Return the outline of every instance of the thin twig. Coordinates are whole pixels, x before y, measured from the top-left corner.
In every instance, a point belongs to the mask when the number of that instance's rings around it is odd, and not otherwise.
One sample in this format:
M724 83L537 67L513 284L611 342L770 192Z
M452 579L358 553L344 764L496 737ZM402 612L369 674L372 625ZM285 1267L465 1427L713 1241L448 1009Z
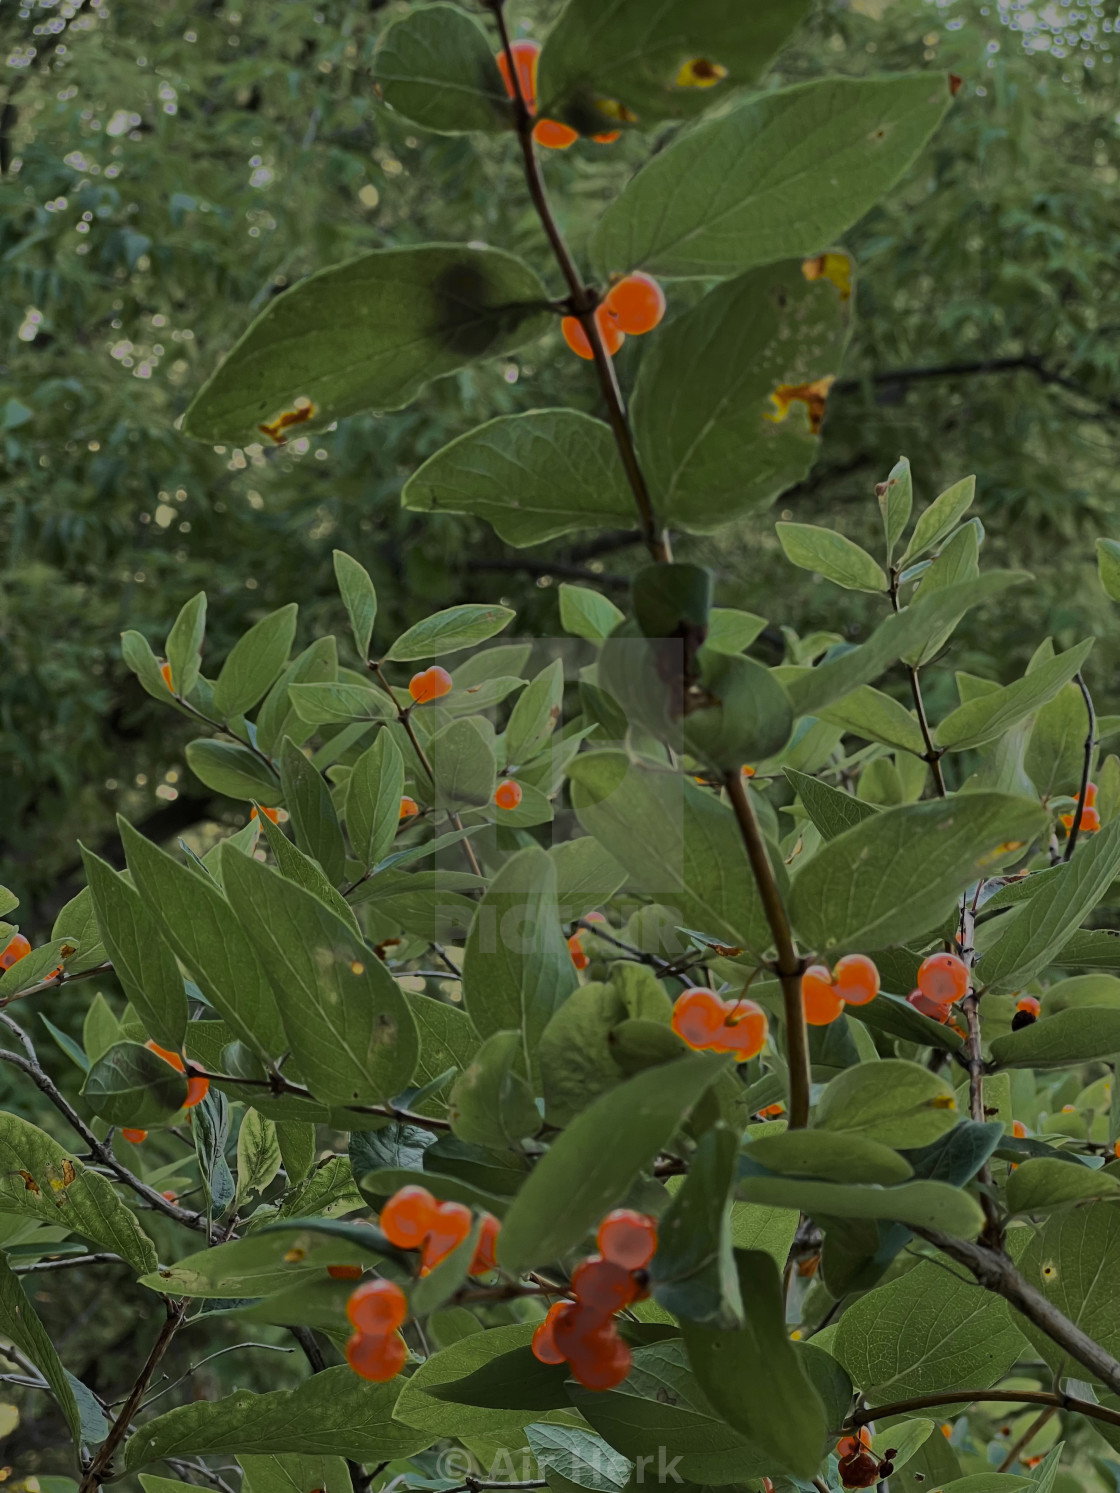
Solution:
M785 909L762 834L750 802L749 792L739 771L730 769L724 776L724 781L741 833L777 953L776 969L783 993L787 1060L789 1071L789 1125L793 1130L808 1125L811 1087L811 1070L807 1028L801 992L802 958L797 954Z
M112 965L110 961L106 961L90 969L71 974L65 972L38 982L31 986L0 999L0 1009L5 1007L18 1000L23 1000L49 990L56 990L66 985L112 972Z
M1032 1440L1049 1422L1057 1412L1059 1405L1051 1405L1044 1408L1010 1447L1002 1462L996 1470L1000 1473L1006 1473L1013 1467Z
M855 1427L877 1419L912 1414L948 1404L985 1403L1036 1404L1049 1407L1051 1414L1061 1409L1120 1426L1120 1411L1064 1394L1045 1391L987 1389L983 1390L962 1389L918 1396L887 1404L857 1409L849 1416L847 1426Z
M263 1342L252 1341L232 1344L219 1349L195 1363L181 1375L147 1398L143 1403L144 1409L168 1393L208 1363L224 1355L244 1349L256 1348L288 1354L295 1352L291 1348Z
M211 1082L266 1089L276 1095L286 1094L312 1100L315 1096L305 1087L291 1083L276 1072L266 1079L257 1079L211 1072L193 1063L188 1063L189 1075L207 1079ZM450 1122L430 1117L390 1104L382 1105L352 1105L342 1106L349 1112L381 1116L414 1125L418 1127L446 1131L451 1129Z
M1063 858L1067 862L1072 858L1080 830L1082 816L1085 810L1087 793L1094 751L1096 746L1096 716L1093 701L1080 670L1075 676L1075 680L1081 692L1086 708L1088 723L1085 741L1083 767L1076 807Z
M909 681L916 714L925 747L923 758L930 770L938 796L943 798L948 796L941 765L942 751L935 746L925 707L918 667L904 663ZM898 614L901 610L899 598L899 572L892 566L890 572L890 578L888 595L893 611Z
M89 1253L80 1255L37 1261L26 1265L13 1267L13 1273L18 1275L33 1274L108 1263L127 1263L118 1255L111 1253Z

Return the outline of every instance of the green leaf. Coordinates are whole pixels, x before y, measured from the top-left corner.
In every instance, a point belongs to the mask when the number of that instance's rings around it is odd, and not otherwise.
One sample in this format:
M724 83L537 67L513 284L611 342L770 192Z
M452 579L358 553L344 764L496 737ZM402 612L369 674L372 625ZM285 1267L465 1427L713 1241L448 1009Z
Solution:
M554 1257L578 1245L604 1214L619 1202L635 1176L671 1138L691 1108L730 1065L727 1060L696 1054L646 1070L593 1101L560 1135L529 1176L508 1213L498 1240L498 1256L504 1268L514 1270Z
M121 1470L128 1473L168 1455L322 1453L372 1461L406 1457L428 1446L430 1438L401 1424L392 1414L398 1394L397 1383L373 1384L359 1378L345 1365L322 1370L293 1389L256 1394L244 1389L217 1401L202 1401L177 1407L142 1425L125 1444Z
M836 1131L814 1128L751 1138L747 1155L771 1172L787 1175L812 1177L837 1182L892 1184L905 1181L913 1175L913 1170L907 1161L888 1145L855 1130Z
M385 31L374 56L373 73L385 103L404 118L436 133L455 134L477 131L492 132L511 129L512 113L502 78L495 63L492 44L479 24L455 5L437 4L418 8Z
M190 1254L144 1279L143 1283L168 1294L218 1300L261 1297L322 1278L328 1264L379 1264L385 1257L402 1263L406 1257L389 1245L380 1231L366 1224L345 1223L332 1219L298 1217L265 1224L247 1237ZM317 1171L309 1185L292 1190L297 1198L306 1201L314 1185L320 1188L350 1174L346 1158L338 1157ZM352 1197L346 1200L349 1211L362 1204L351 1184Z
M743 1307L732 1244L728 1201L735 1174L738 1136L728 1127L718 1123L701 1138L684 1179L658 1224L658 1247L650 1268L653 1296L659 1306L680 1319L726 1329L743 1326Z
M906 527L912 511L913 497L912 475L909 460L902 455L891 471L886 482L875 488L883 523L888 565L893 555L895 547Z
M1065 791L1074 791L1079 784L1088 726L1084 700L1077 685L1071 682L1062 688L1057 695L1037 712L1024 761L1026 771L1040 797L1045 800Z
M457 1405L469 1405L492 1410L511 1410L539 1412L568 1408L570 1404L565 1384L569 1372L566 1366L542 1364L528 1345L506 1351L484 1363L473 1372L443 1384L429 1386L428 1392L434 1399Z
M289 1185L294 1185L307 1176L315 1159L315 1126L307 1121L296 1121L275 1122L275 1133Z
M261 816L260 824L280 874L312 894L331 909L360 937L360 929L353 911L342 895L327 879L318 863L289 841L283 831L266 816ZM224 857L229 853L222 849L216 874L223 876ZM232 841L221 842L232 846Z
M402 504L413 511L467 513L486 519L505 542L518 547L540 543L587 528L622 527L634 522L634 500L626 481L612 433L605 423L573 410L546 409L495 418L451 442L426 460L404 485Z
M263 1193L275 1178L282 1164L281 1148L275 1122L254 1109L248 1108L242 1120L237 1139L237 1200L242 1203L252 1192Z
M516 700L505 733L506 759L509 764L526 764L544 750L561 719L564 679L563 660L558 658L544 668L529 684Z
M819 1129L875 1141L886 1146L914 1148L930 1144L957 1123L953 1086L948 1081L919 1064L899 1059L885 1059L845 1069L827 1084L815 1107L815 1124Z
M705 648L698 653L700 687L716 702L690 711L684 721L684 745L691 754L721 770L738 770L744 762L757 762L776 755L788 741L793 729L793 713L787 694L773 672L750 658Z
M1030 713L1053 698L1081 668L1092 649L1095 640L1091 638L1040 665L1012 684L967 702L951 712L935 727L934 734L939 745L948 750L958 751L983 745L995 740Z
M1018 1264L1023 1275L1060 1312L1092 1338L1107 1353L1114 1355L1120 1348L1120 1302L1115 1289L1120 1263L1120 1233L1116 1228L1116 1210L1113 1202L1099 1202L1054 1214L1033 1237ZM1055 1373L1069 1374L1071 1368L1067 1355L1025 1317L1017 1319L1032 1346Z
M549 35L540 62L538 89L544 115L565 118L588 135L616 127L616 115L597 106L601 100L619 100L637 116L640 127L659 119L689 117L757 79L809 10L806 0L793 0L776 12L765 10L747 13L726 0L669 0L654 7L630 4L622 0L569 0ZM699 57L715 61L727 71L714 89L682 85L678 80L683 65Z
M797 794L808 816L826 841L834 838L875 815L876 810L851 795L806 774L785 767L784 775Z
M796 566L819 574L844 588L882 594L887 591L887 578L882 569L867 551L836 530L805 524L780 522L774 526L787 558Z
M596 265L604 272L643 270L668 276L723 277L781 259L820 253L851 227L910 166L946 112L951 97L943 75L926 73L875 79L830 78L763 94L681 136L648 163L609 205L592 236Z
M464 1140L486 1146L504 1147L514 1145L538 1132L541 1122L531 1087L524 1074L524 1049L520 1030L494 1033L481 1045L452 1088L448 1103L449 1114L455 1135Z
M162 1045L177 1050L182 1044L187 1024L188 1006L184 983L173 955L161 936L157 923L134 888L104 860L82 847L81 854L101 936L120 985L140 1016L148 1033Z
M729 945L758 948L770 944L769 931L733 813L711 791L704 791L675 771L632 760L620 751L581 753L569 766L573 805L582 827L597 839L628 872L634 888L673 909L680 924L701 931Z
M1055 1159L1037 1157L1023 1162L1008 1177L1004 1196L1010 1214L1034 1214L1073 1204L1101 1199L1114 1200L1120 1193L1120 1179L1106 1171L1096 1171Z
M1088 1005L1082 1008L1072 1008L1048 1015L1026 1027L992 1038L991 1060L1000 1067L1049 1068L1084 1062L1106 1053L1120 1051L1120 1010Z
M346 1463L341 1456L287 1454L283 1455L238 1456L243 1472L242 1493L304 1493L310 1489L319 1489L326 1493L352 1493L352 1484ZM140 1478L146 1493L173 1493L150 1485L163 1481L141 1473Z
M675 528L709 533L741 515L763 511L779 494L806 476L819 450L820 408L830 383L841 367L850 327L852 301L827 278L807 279L799 260L750 272L719 286L660 330L642 359L634 394L633 423L642 466L658 496L658 513ZM866 566L877 573L874 561L865 556ZM886 590L886 578L870 588Z
M1023 1351L1022 1336L1007 1304L999 1297L977 1289L971 1277L961 1277L943 1260L922 1262L897 1279L862 1296L843 1313L832 1349L860 1391L876 1404L967 1386L981 1389L989 1387L1009 1371Z
M234 646L223 665L214 686L213 707L218 719L226 721L243 714L262 699L286 665L296 629L298 605L291 603L264 617L246 632Z
M205 629L207 600L204 592L199 592L184 605L178 614L165 642L165 655L170 668L173 687L180 696L188 696L197 682L200 673L201 653Z
M623 1076L611 1049L611 1030L628 1015L625 1006L614 985L592 982L578 988L559 1006L540 1036L538 1054L546 1116L551 1124L563 1125L573 1120L592 1098L619 1084Z
M65 1369L47 1332L4 1255L0 1252L0 1331L7 1340L29 1358L46 1381L60 1409L75 1443L102 1441L108 1429L103 1416L98 1413L98 1424L89 1427L85 1432L70 1376Z
M341 918L317 898L250 857L232 856L225 860L226 891L242 927L253 944L275 992L286 1041L314 1096L335 1105L382 1103L408 1085L416 1064L419 1042L406 1000L384 965Z
M539 1470L555 1493L571 1493L571 1487L589 1489L593 1493L620 1493L629 1483L632 1470L627 1459L617 1453L601 1438L575 1428L538 1423L525 1427L525 1434Z
M819 718L869 741L874 741L921 756L926 750L924 738L917 720L909 710L891 697L869 685L862 685L819 711Z
M357 684L352 679L289 685L288 697L293 710L300 721L309 725L350 723L356 721L388 721L395 718L394 707L385 694L366 681Z
M480 1436L516 1429L543 1418L539 1405L521 1409L489 1405L459 1404L436 1394L437 1389L449 1389L464 1379L476 1377L485 1366L518 1349L527 1349L536 1325L535 1321L490 1328L470 1335L431 1355L403 1385L394 1415L400 1422L427 1434L431 1438L464 1435ZM570 1414L563 1418L573 1423L574 1419Z
M566 633L600 643L624 620L624 614L606 597L585 587L562 582L558 589L561 626Z
M345 849L341 830L328 787L321 774L289 737L284 739L280 759L280 774L285 804L289 811L297 845L320 864L327 879L335 886L342 880L345 866Z
M911 599L912 604L952 585L973 581L979 577L979 537L976 524L970 523L957 530L945 544L941 552L924 570L920 582ZM915 669L935 660L952 633L954 624L930 636L922 643L908 651L904 661Z
M917 1180L888 1187L769 1176L751 1171L742 1176L738 1186L738 1196L747 1201L775 1207L799 1209L809 1214L848 1219L892 1220L919 1228L934 1228L966 1238L975 1237L983 1226L983 1214L973 1198L958 1188L936 1180Z
M270 301L197 395L184 417L185 434L206 442L242 445L258 439L258 426L307 398L317 427L365 409L384 411L406 406L428 382L484 358L495 357L535 339L552 325L545 288L535 273L515 257L491 248L435 245L377 250L313 274Z
M121 1042L113 1046L93 1063L82 1087L82 1093L95 1113L109 1124L144 1128L166 1122L182 1108L187 1096L187 1081L183 1074L149 1048L133 1042Z
M134 673L147 693L164 704L173 704L172 695L162 675L159 661L153 652L146 638L139 631L129 630L121 633L121 653L126 666Z
M939 544L956 526L974 500L976 480L974 474L962 479L943 492L932 504L921 513L916 523L909 543L897 567L901 570Z
M526 1075L536 1074L539 1041L550 1018L579 984L561 930L556 899L555 865L544 850L532 845L512 856L496 875L476 911L468 937L463 962L464 1005L477 1031L484 1037L514 1030L521 1031Z
M501 605L487 606L470 604L452 607L429 616L406 631L392 646L385 656L385 660L412 661L441 656L473 646L501 632L516 615L512 609Z
M235 1199L236 1187L225 1153L229 1130L229 1104L226 1095L213 1086L192 1114L192 1133L209 1216L220 1218Z
M496 759L493 728L489 721L476 715L453 720L432 737L429 749L437 804L453 810L469 807L478 808L487 806L493 798L496 779Z
M301 744L312 734L310 727L300 721L290 703L289 688L297 683L322 683L334 681L338 676L337 641L332 635L317 640L295 658L271 688L256 715L257 743L261 750L271 755L277 750L285 735L290 735Z
M1115 601L1120 601L1120 542L1104 538L1098 538L1096 542L1099 576L1102 587L1109 598Z
M1023 907L1011 915L1006 930L993 947L987 948L978 963L978 973L985 986L998 991L1020 990L1051 964L1059 962L1065 944L1084 919L1105 896L1120 867L1120 820L1115 820L1097 834L1087 838L1060 876L1051 878Z
M12 1113L0 1112L0 1213L34 1218L52 1228L62 1227L127 1260L140 1274L156 1269L156 1249L129 1209L118 1199L111 1182L72 1157L49 1135Z
M346 822L354 852L367 870L380 862L390 851L399 825L400 803L404 792L405 774L403 757L391 734L386 731L379 731L373 745L359 757L352 770L347 789Z
M812 1477L821 1463L827 1429L824 1407L787 1334L781 1278L774 1261L764 1253L746 1250L737 1256L739 1291L745 1311L745 1326L735 1331L681 1322L688 1359L706 1396L729 1425L771 1454L775 1468L806 1479Z
M705 642L707 648L729 653L738 653L743 651L756 639L766 626L766 619L756 614L733 608L713 607L709 614L709 624Z
M991 861L1001 844L1017 840L1028 842L1046 830L1048 815L1033 801L1002 794L980 792L887 809L824 845L793 879L789 911L798 930L820 953L846 947L873 949L905 943L908 938L929 931L950 908L953 900Z
M364 662L368 656L372 633L377 613L377 597L373 583L365 567L344 551L336 549L332 552L336 581L349 619L357 653Z
M625 882L627 874L610 852L589 834L551 846L548 852L556 867L558 899L561 921L566 922L579 918L607 903Z
M278 1055L282 1044L282 1028L275 1000L249 940L215 883L162 851L120 816L117 821L133 882L175 955L183 962L209 1002L241 1041L268 1060Z
M187 765L205 787L230 797L274 807L283 803L283 794L276 774L256 753L241 743L208 739L198 739L187 744L185 751Z

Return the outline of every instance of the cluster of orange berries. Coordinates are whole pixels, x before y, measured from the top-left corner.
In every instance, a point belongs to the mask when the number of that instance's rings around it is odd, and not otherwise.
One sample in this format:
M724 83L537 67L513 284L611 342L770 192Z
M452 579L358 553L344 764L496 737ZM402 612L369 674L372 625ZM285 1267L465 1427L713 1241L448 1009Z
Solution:
M24 935L16 933L0 953L0 970L7 970L30 953L32 947L29 941Z
M841 958L830 972L826 965L814 965L805 971L801 981L802 998L807 1024L819 1026L829 1025L841 1015L845 1005L866 1005L878 995L880 987L880 976L876 964L864 954L850 954Z
M674 1006L671 1019L672 1030L691 1048L720 1054L735 1053L738 1062L744 1062L758 1055L765 1045L768 1035L768 1020L765 1012L757 1003L745 998L723 999L707 987L694 987L681 994Z
M587 1389L611 1390L627 1377L632 1363L630 1349L618 1333L613 1319L619 1311L648 1295L644 1273L657 1248L657 1231L654 1219L630 1209L617 1209L605 1216L597 1232L598 1254L586 1258L573 1273L571 1287L573 1299L554 1304L535 1332L531 1343L533 1355L544 1364L568 1363L574 1378Z
M537 107L537 75L541 44L531 40L513 42L511 50L521 95L530 116L535 118ZM537 121L532 131L534 142L545 148L562 150L569 148L580 137L577 131L560 121L545 118ZM508 58L504 50L494 57L510 99L516 98L518 89L510 69ZM615 143L621 132L616 130L596 134L591 137L596 143L605 144Z
M1101 824L1098 810L1096 806L1097 786L1090 781L1086 786L1084 801L1080 811L1079 828L1080 833L1094 833L1100 830ZM1074 812L1061 815L1061 822L1067 831L1072 831L1075 820Z
M950 1008L967 994L970 986L970 974L967 965L957 956L950 953L939 953L927 957L920 966L917 975L917 987L908 998L908 1002L923 1014L946 1025L950 1020Z
M654 329L663 318L666 307L666 299L662 288L654 278L641 272L635 272L615 281L594 313L594 320L605 351L611 357L620 349L627 335L641 335ZM573 315L562 318L561 329L565 340L572 351L585 360L593 360L594 354L590 340L580 320Z

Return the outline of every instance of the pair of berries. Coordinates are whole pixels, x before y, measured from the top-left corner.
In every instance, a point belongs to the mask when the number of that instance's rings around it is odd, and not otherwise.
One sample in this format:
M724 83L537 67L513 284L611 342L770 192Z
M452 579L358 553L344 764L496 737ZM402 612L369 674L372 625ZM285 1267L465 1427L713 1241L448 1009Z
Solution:
M456 1249L470 1234L473 1223L472 1210L459 1202L438 1202L426 1188L418 1185L406 1185L395 1193L386 1203L380 1214L380 1226L388 1241L402 1249L422 1249L421 1274L427 1274ZM486 1213L469 1270L470 1275L484 1275L496 1268L495 1248L500 1225L493 1215Z
M345 1356L351 1369L362 1378L375 1382L387 1382L399 1373L407 1361L408 1350L400 1330L407 1317L407 1299L399 1286L385 1279L373 1279L358 1286L348 1299L345 1313L355 1331L345 1345Z
M616 281L593 314L604 350L612 357L620 349L627 335L642 335L654 329L663 318L666 307L666 299L662 288L654 278L641 272L635 272ZM581 359L592 360L594 355L590 340L580 320L573 315L562 318L561 331L567 344Z
M537 75L541 44L531 40L522 40L512 44L511 48L517 79L516 86L505 50L494 56L508 95L512 99L516 98L519 86L521 96L530 117L535 117L537 108ZM579 137L578 132L563 122L545 118L537 121L532 132L535 143L544 148L561 150L569 148ZM608 131L591 136L596 143L611 144L619 138L620 131Z
M1101 827L1099 812L1096 807L1097 787L1090 781L1086 786L1084 801L1080 809L1079 830L1083 833L1096 833ZM1061 815L1061 822L1067 831L1072 831L1075 820L1074 812Z
M801 981L802 998L807 1023L816 1026L829 1025L842 1014L845 1004L858 1005L867 1004L876 997L880 988L879 972L874 962L863 954L850 954L841 958L830 972L825 965L814 965L805 971Z
M192 1108L202 1102L208 1092L210 1084L208 1078L197 1076L188 1076L187 1096L182 1108ZM180 1053L162 1047L150 1039L145 1045L177 1071L186 1074L186 1065ZM130 1139L128 1132L122 1132Z
M32 947L29 941L24 935L16 933L0 953L0 970L7 970L30 953Z
M722 999L713 991L704 987L693 987L680 996L674 1006L670 1023L673 1030L690 1048L724 1054L733 1052L740 1063L759 1055L769 1036L767 1015L759 1005L747 999Z
M961 1000L969 991L971 979L968 967L959 957L950 953L940 953L927 957L920 966L917 975L917 987L908 998L908 1002L921 1013L943 1023L948 1023L950 1007Z
M452 677L449 672L441 667L434 665L414 675L410 681L408 688L413 701L418 704L431 702L449 693L453 687Z
M602 1390L614 1388L626 1378L632 1365L631 1351L614 1327L614 1315L647 1294L644 1273L657 1248L657 1231L654 1219L629 1209L612 1210L602 1221L596 1237L600 1252L585 1259L572 1274L571 1289L574 1299L554 1304L536 1330L531 1344L534 1357L546 1364L568 1363L574 1378L587 1389Z

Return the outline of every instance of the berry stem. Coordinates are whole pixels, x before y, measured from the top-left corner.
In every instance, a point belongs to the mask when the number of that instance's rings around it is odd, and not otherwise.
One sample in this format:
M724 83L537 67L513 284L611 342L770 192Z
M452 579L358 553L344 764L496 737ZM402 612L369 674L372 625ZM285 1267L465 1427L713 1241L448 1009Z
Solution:
M809 1118L811 1079L808 1033L801 992L802 960L796 951L786 913L760 828L750 802L748 790L739 771L730 769L724 776L724 783L737 819L777 952L777 971L783 994L789 1085L789 1125L791 1129L806 1128Z
M1082 815L1086 806L1086 800L1093 756L1096 745L1096 715L1092 698L1080 670L1075 676L1075 680L1081 692L1086 708L1088 724L1085 742L1082 774L1074 817L1063 856L1063 860L1067 862L1072 858L1080 829Z
M591 287L585 285L552 212L532 138L533 119L523 93L504 11L504 0L486 0L498 27L514 94L515 127L522 156L528 193L570 293L571 313L578 318L590 345L611 428L640 517L644 540L654 563L671 563L672 555L669 537L657 518L635 447L624 400L611 357L606 353L594 314L599 299Z

